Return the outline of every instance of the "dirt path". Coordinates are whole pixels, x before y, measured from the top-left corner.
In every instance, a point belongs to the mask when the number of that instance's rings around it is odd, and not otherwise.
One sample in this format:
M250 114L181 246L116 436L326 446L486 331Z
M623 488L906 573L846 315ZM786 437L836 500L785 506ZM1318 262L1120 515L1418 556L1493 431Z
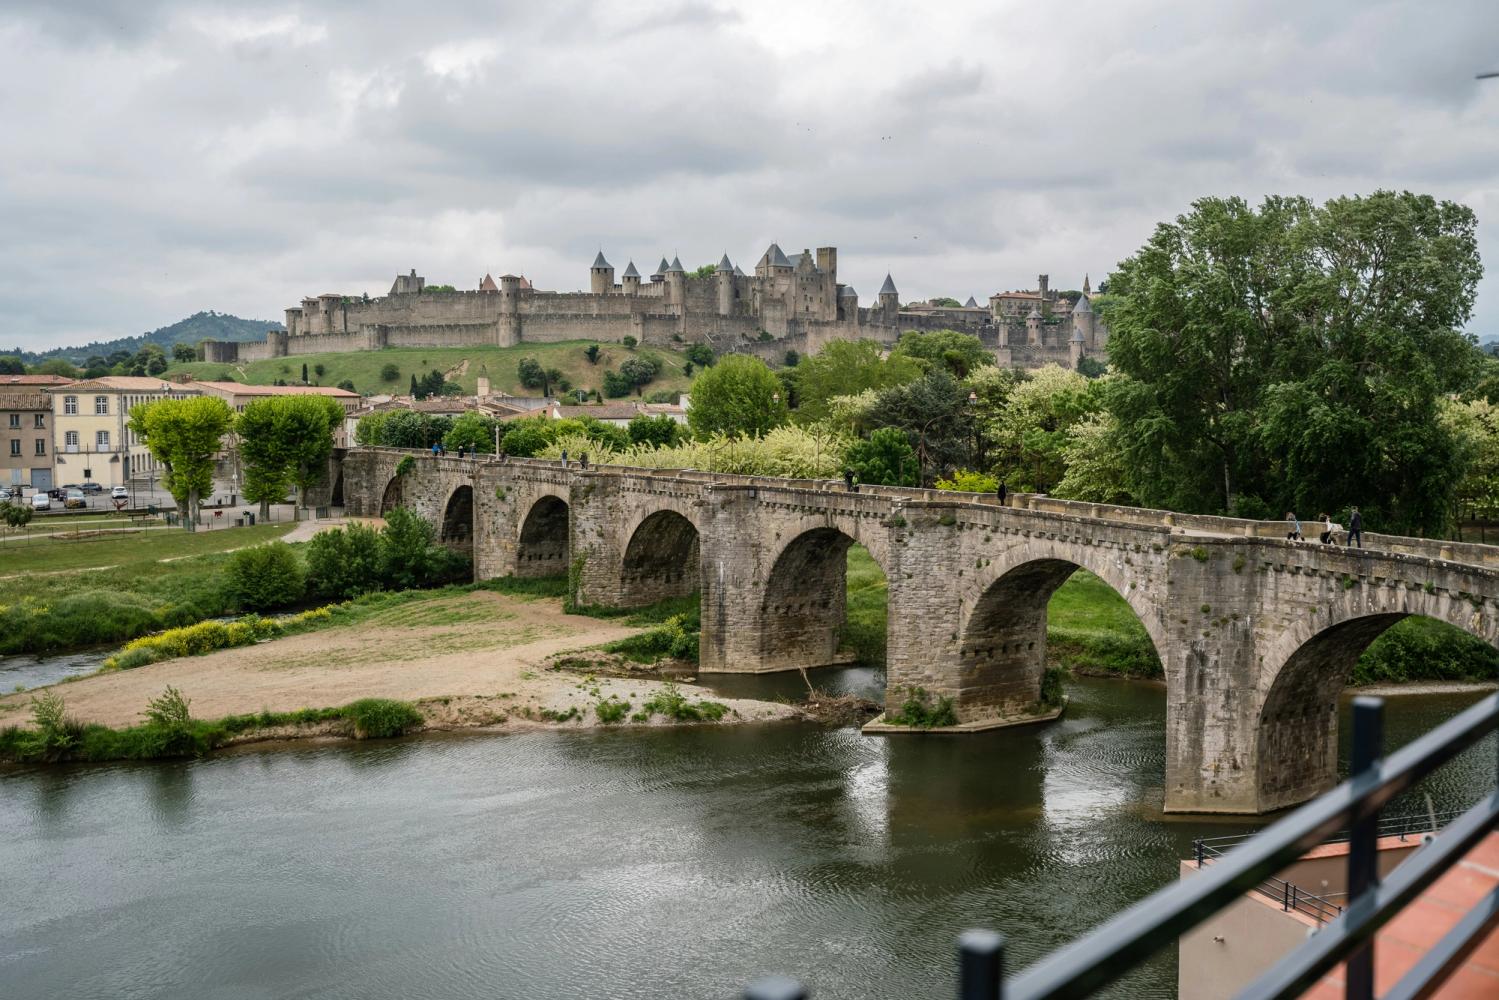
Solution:
M636 705L662 687L657 681L603 678L591 683L578 674L543 670L542 662L552 654L606 643L634 633L639 629L593 618L564 614L554 600L528 600L483 591L391 608L369 621L197 657L183 658L57 685L71 716L116 727L138 724L148 701L172 684L190 699L193 716L209 720L227 715L340 706L367 696L419 701L432 724L444 727L503 724L517 728L538 724L543 710L563 714L575 706L583 718L568 725L596 725L593 705L612 694ZM733 699L732 722L796 716L788 705ZM0 725L25 723L31 693L0 696ZM682 685L683 693L694 699L707 694L692 685Z

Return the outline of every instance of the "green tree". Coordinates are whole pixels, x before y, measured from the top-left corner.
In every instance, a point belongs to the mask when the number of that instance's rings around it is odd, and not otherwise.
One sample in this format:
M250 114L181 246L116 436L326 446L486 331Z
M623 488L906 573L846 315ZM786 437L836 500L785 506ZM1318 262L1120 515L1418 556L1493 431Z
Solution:
M305 589L305 572L300 558L295 550L285 542L277 541L240 550L232 554L225 569L225 592L234 606L247 611L263 612L294 604L302 599Z
M494 419L482 413L468 411L455 418L443 441L445 448L451 452L456 452L461 448L470 453L482 452L493 453L495 445L495 435L496 423Z
M1125 485L1128 477L1117 436L1119 430L1113 417L1106 413L1091 413L1070 427L1061 455L1065 473L1052 492L1062 498L1089 502L1125 505L1135 503Z
M26 367L18 356L0 356L0 375L22 375L27 374Z
M308 506L308 491L325 480L333 446L333 435L345 415L342 406L332 399L321 395L298 395L273 398L265 401L272 405L274 415L270 425L272 439L261 443L267 456L283 463L291 483L297 487L302 506ZM248 446L241 431L242 448Z
M1090 415L1101 411L1106 403L1101 385L1076 372L1053 365L1046 365L1015 385L1003 407L984 429L993 466L1012 488L1021 491L1051 492L1063 479L1066 472L1065 451L1069 444L1073 427Z
M693 384L691 406L687 414L693 434L703 439L719 433L733 436L759 436L786 421L786 403L781 397L781 384L776 375L761 360L745 355L730 355L700 374Z
M360 418L355 429L355 444L363 446L378 446L387 444L384 432L385 426L394 412L388 410L369 413Z
M174 345L172 349L173 359L178 362L186 363L196 361L197 353L191 345L179 343Z
M636 338L630 335L626 335L620 340L627 350L632 350L636 347L638 342Z
M682 436L682 426L669 416L661 415L653 417L640 415L630 421L627 428L630 443L647 445L658 448L672 447L679 443Z
M380 560L380 578L389 589L407 589L426 586L435 568L434 554L435 530L429 521L403 507L397 507L386 515L385 528L381 531Z
M393 363L387 362L380 368L380 378L386 382L394 382L398 380L401 374L398 366Z
M980 368L994 364L993 356L975 336L951 330L942 330L924 333L909 331L901 336L892 355L920 359L929 366L943 365L956 377L963 378Z
M243 476L243 495L247 501L259 504L260 517L268 520L270 504L284 502L291 483L290 467L291 457L281 416L281 409L275 405L282 397L269 397L249 402L235 420L238 456Z
M860 483L903 486L915 486L918 482L919 461L904 432L895 428L886 427L875 430L868 439L854 441L844 453L844 462Z
M1333 199L1320 207L1303 198L1269 198L1256 210L1239 199L1203 198L1175 222L1161 225L1142 249L1122 263L1110 282L1110 365L1125 378L1113 380L1108 406L1118 419L1130 492L1143 503L1191 511L1339 509L1358 502L1368 524L1399 531L1437 533L1446 523L1461 470L1460 448L1437 414L1440 394L1463 389L1475 373L1475 353L1460 328L1469 320L1480 270L1472 211L1428 196L1380 191L1370 196Z
M659 369L659 364L654 358L644 355L627 359L621 366L620 375L629 380L630 384L634 387L637 395L641 394L644 386L654 379Z
M302 373L301 380L304 384L310 384L309 372L307 363L303 362L301 370Z
M627 396L633 387L631 380L623 374L606 368L603 377L603 394L611 398L616 398Z
M519 457L531 457L541 452L551 443L542 426L542 418L524 418L510 423L509 428L502 437L501 447L504 454Z
M818 354L803 359L794 369L798 400L797 413L799 423L809 423L829 417L831 400L840 396L856 395L866 390L878 390L915 381L923 374L924 364L908 356L883 358L879 344L869 340L847 341L838 340L827 345Z
M683 352L686 359L701 368L709 367L714 363L715 354L711 346L706 343L695 343L688 346Z
M992 493L997 489L998 479L991 474L962 469L956 469L950 479L940 478L936 480L935 486L938 490L959 492Z
M600 348L598 344L590 344L584 351L584 355L590 364L597 364L600 353Z
M518 379L523 386L530 388L542 388L546 385L547 379L545 369L536 358L527 356L518 362L517 371Z
M337 387L349 392L356 392L355 386L352 380L348 379L344 379L337 383Z
M320 362L313 365L313 371L316 377L320 379L326 374L326 366Z
M134 405L130 410L129 426L166 470L162 484L175 498L187 530L195 530L201 496L211 490L214 465L225 435L232 427L234 414L222 399L203 396L180 399L168 398Z
M324 599L343 600L381 589L381 549L379 533L365 525L355 522L343 527L317 533L307 543L307 585L310 592Z
M968 391L943 366L938 366L913 382L879 391L864 417L868 426L898 428L914 446L918 461L916 471L920 483L930 483L939 475L958 466L972 464L976 459L977 427L967 404Z
M67 378L77 378L79 374L78 370L70 363L60 358L53 358L42 361L33 368L34 374L55 375ZM161 369L165 371L165 366Z
M1499 509L1499 407L1483 398L1467 401L1444 400L1440 405L1443 424L1459 443L1464 459L1464 471L1453 492L1458 511L1453 512L1460 518L1465 515L1492 518Z

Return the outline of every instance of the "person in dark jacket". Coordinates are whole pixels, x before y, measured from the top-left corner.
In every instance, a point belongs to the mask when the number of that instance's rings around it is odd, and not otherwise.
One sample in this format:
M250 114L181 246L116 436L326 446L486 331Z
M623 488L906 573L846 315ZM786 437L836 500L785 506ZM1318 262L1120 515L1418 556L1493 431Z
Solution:
M1000 481L996 489L996 493L999 505L1005 506L1007 499L1007 488L1004 481Z
M1354 506L1351 511L1345 545L1352 545L1356 543L1358 547L1362 548L1362 519L1358 508Z
M853 473L851 469L845 469L843 474L846 490L851 492L853 489Z

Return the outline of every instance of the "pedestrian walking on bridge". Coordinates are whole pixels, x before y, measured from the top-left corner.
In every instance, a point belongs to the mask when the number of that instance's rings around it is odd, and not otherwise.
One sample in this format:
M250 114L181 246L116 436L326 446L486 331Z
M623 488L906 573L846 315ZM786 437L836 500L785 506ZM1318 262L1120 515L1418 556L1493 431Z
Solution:
M1287 536L1287 540L1294 540L1299 541L1303 540L1301 526L1298 519L1293 511L1288 511L1285 516L1289 528Z
M1007 488L1005 483L1002 479L998 484L996 491L997 499L1000 506L1005 506L1007 501Z
M1354 505L1351 510L1347 536L1345 544L1350 546L1355 544L1362 549L1362 519L1358 508Z

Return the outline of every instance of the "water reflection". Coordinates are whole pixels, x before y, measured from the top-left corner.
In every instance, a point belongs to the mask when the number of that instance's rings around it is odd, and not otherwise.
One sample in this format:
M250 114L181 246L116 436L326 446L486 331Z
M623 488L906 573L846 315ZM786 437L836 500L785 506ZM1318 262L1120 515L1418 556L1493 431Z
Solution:
M1165 699L1155 686L1082 680L1069 686L1073 701L1063 722L965 737L881 738L799 724L735 728L450 736L401 742L235 753L192 763L33 769L0 779L0 953L6 996L88 995L469 998L477 995L599 997L728 996L765 971L796 972L823 998L952 995L954 936L967 926L992 926L1012 935L1011 964L1019 968L1174 878L1193 836L1242 830L1259 822L1161 817ZM1437 804L1463 804L1493 778L1493 746L1458 761L1430 787ZM1402 742L1472 698L1391 702L1390 741ZM1169 949L1115 987L1110 996L1172 996L1176 963Z

